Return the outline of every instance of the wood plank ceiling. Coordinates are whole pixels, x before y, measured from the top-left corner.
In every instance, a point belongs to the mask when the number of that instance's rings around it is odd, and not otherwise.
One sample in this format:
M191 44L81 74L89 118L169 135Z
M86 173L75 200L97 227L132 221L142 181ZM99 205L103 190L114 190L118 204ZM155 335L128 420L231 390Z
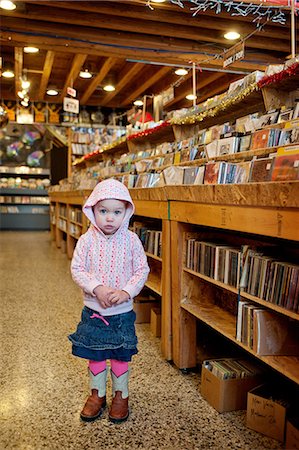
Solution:
M6 100L15 98L20 86L20 77L25 73L31 82L30 97L33 101L44 101L61 102L65 95L67 86L73 86L77 91L80 104L103 106L113 108L130 108L134 100L143 96L157 94L175 84L175 98L167 106L169 110L189 106L191 102L184 98L192 89L192 76L190 68L192 61L198 63L197 78L198 103L227 89L231 82L255 70L264 70L270 63L282 63L291 52L290 37L290 12L285 10L286 25L269 22L258 32L252 16L235 18L227 13L216 14L211 8L193 17L188 4L184 9L170 2L152 5L154 9L149 8L146 1L24 1L16 1L17 8L13 11L1 10L1 52L3 68L9 62L14 67L16 76L11 81L1 77L1 97ZM222 36L231 29L238 31L245 40L246 54L244 60L236 62L225 72L222 67L222 52L233 44ZM26 44L40 48L39 54L23 54L23 48ZM181 66L189 68L188 74L180 78L174 74L174 69ZM78 72L86 67L94 74L91 79L81 79ZM54 85L59 91L59 96L54 98L47 95L46 88ZM110 80L116 85L115 91L108 93L103 90L103 85Z

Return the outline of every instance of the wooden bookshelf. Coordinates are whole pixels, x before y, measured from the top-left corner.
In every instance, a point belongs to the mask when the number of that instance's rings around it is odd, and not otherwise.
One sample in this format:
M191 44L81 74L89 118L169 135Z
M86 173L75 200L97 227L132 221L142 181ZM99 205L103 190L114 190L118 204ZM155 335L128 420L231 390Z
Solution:
M192 238L195 230L209 233L208 241L212 241L210 233L217 233L218 237L222 235L225 243L226 232L236 231L244 236L249 235L259 243L265 237L270 244L273 238L276 245L284 245L284 241L292 246L295 252L299 250L299 237L298 220L299 206L298 202L299 182L287 183L257 183L235 186L187 186L183 192L180 186L166 187L170 202L171 240L177 244L172 246L172 306L173 328L173 358L176 365L182 369L196 366L196 321L201 321L222 335L294 382L299 383L299 357L281 356L260 356L255 354L253 350L236 340L236 314L215 302L215 292L220 289L237 302L238 289L223 283L185 267L185 238ZM274 312L299 322L299 314L244 292L240 292L241 297Z

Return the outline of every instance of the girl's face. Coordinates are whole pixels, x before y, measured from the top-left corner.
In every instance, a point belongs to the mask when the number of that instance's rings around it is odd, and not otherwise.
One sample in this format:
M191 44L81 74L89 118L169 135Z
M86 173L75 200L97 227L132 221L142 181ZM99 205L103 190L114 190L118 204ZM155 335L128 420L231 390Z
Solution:
M102 230L105 235L111 235L115 233L119 228L125 216L126 210L126 202L120 200L112 199L108 199L100 201L95 205L93 209L96 223L98 227Z

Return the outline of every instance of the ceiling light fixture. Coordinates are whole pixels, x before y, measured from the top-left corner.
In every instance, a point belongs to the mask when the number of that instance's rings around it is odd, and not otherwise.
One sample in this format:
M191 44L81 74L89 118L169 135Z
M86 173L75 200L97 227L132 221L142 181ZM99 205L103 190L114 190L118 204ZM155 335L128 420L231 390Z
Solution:
M185 69L183 68L179 68L175 70L175 74L179 76L183 76L187 74L189 72Z
M230 40L235 40L240 38L240 34L239 33L234 31L231 31L224 34L225 39Z
M24 80L21 81L21 85L22 89L26 89L25 90L29 89L30 85L30 81L22 79Z
M165 0L150 0L151 2L156 3L163 3L167 1Z
M20 102L22 106L27 107L29 104L29 99L25 98Z
M59 94L57 93L59 93L57 89L53 88L49 88L49 90L48 88L46 92L47 94L47 95L51 96L55 96Z
M113 85L109 84L107 86L106 84L103 88L104 90L108 92L112 92L115 91L115 87Z
M5 78L13 78L15 75L13 71L9 69L5 69L2 73L2 76Z
M12 1L8 0L1 0L0 3L0 8L7 10L12 10L16 9L16 6Z
M192 100L197 99L197 96L192 94L189 94L185 97L186 99L191 101Z
M39 48L35 47L33 47L27 46L29 47L24 47L24 51L25 53L29 53L32 54L37 53L39 52Z
M92 77L92 73L86 68L85 70L80 71L79 75L81 78L88 79Z
M132 103L136 106L143 106L143 101L141 100L136 100Z

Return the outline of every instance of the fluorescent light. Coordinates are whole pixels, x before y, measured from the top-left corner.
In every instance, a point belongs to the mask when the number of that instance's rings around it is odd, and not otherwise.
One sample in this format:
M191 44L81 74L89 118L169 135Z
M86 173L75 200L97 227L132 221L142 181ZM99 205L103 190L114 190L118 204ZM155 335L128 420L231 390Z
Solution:
M136 106L143 106L143 101L141 100L136 100L132 103Z
M6 78L13 78L15 76L13 71L9 69L6 69L6 71L5 69L3 73L2 71L2 76Z
M179 69L175 70L175 74L181 76L183 76L187 74L188 72L186 69L182 68L177 68Z
M56 89L52 88L51 88L46 91L47 95L54 96L58 95L58 91Z
M197 96L192 94L188 94L185 98L188 100L192 100L197 99Z
M111 92L115 90L115 87L114 86L110 84L111 85L107 85L103 87L104 90L108 92Z
M224 37L228 40L235 40L240 38L240 34L239 33L234 31L231 31L224 34Z
M89 71L88 69L83 70L85 71L80 71L79 76L82 78L88 79L92 77L92 75Z
M16 6L12 1L8 0L1 0L0 3L0 8L7 10L12 10L16 9Z
M32 54L40 52L38 51L40 50L36 47L32 47L28 46L29 47L24 47L24 52L26 53L30 53Z

